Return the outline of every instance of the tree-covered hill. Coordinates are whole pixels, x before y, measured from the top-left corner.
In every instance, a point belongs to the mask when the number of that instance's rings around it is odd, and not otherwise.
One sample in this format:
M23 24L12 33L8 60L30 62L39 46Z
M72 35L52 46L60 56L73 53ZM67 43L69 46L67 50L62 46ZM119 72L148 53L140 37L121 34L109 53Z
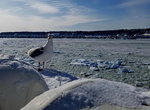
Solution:
M148 29L128 29L112 30L96 31L57 31L41 32L1 32L0 34L0 38L46 38L48 33L49 33L55 38L90 38L107 39L128 39L145 38L150 38L150 28L146 28Z

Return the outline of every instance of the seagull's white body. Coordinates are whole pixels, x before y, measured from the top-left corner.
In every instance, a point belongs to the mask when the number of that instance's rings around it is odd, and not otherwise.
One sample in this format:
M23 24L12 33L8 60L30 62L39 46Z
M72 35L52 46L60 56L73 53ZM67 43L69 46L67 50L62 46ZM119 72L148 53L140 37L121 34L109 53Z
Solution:
M48 40L48 42L43 46L43 50L40 50L44 52L43 53L34 57L31 57L38 61L42 62L43 61L47 61L51 59L53 52L53 40L52 39ZM36 51L38 49L39 49L39 47L37 48L33 48L28 51L28 54L30 57L31 53L32 53ZM41 47L40 46L40 48L41 48Z
M33 48L28 51L28 55L38 61L40 63L41 62L45 63L43 62L50 60L53 54L53 41L52 37L49 37L47 42L43 47Z

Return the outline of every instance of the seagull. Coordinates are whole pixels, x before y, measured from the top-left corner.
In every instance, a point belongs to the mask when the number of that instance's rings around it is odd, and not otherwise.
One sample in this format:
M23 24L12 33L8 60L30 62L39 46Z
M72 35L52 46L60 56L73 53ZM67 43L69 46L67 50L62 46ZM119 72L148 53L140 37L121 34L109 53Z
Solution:
M40 67L42 63L43 67L44 70L44 68L45 62L51 59L51 58L53 54L53 38L49 33L48 36L48 40L46 44L41 47L34 48L30 49L27 53L29 54L27 55L33 58L38 61L39 66L38 71L41 71L42 69Z

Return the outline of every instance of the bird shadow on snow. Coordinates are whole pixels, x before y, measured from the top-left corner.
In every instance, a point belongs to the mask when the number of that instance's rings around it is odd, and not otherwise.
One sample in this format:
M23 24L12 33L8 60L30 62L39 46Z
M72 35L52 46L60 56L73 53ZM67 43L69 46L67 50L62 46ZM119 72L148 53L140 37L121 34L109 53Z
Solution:
M43 70L40 72L43 76L44 75L50 77L56 77L57 76L70 78L68 79L72 80L77 80L78 78L74 76L64 72L58 71L53 69L49 69L47 68Z

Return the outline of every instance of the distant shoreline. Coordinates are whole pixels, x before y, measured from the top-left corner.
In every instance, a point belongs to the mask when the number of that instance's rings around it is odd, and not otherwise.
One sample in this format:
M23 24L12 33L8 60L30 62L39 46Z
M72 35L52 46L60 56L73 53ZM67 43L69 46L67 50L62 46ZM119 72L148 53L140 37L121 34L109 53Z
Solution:
M47 34L49 33L50 34L55 38L88 38L105 39L139 39L137 38L144 39L142 38L146 39L150 38L150 28L145 28L147 29L127 29L113 30L97 31L57 31L41 32L1 32L0 34L0 38L47 38Z

